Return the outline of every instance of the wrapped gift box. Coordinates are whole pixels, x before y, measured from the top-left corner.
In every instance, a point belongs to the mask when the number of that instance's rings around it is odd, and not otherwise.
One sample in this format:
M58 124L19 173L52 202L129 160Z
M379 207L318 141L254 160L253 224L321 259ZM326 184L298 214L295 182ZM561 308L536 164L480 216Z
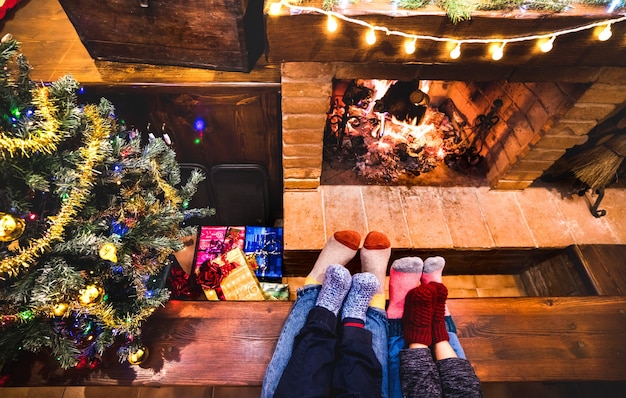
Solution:
M254 256L257 265L255 273L260 281L269 282L282 282L283 246L283 229L279 227L247 226L244 252L248 255Z

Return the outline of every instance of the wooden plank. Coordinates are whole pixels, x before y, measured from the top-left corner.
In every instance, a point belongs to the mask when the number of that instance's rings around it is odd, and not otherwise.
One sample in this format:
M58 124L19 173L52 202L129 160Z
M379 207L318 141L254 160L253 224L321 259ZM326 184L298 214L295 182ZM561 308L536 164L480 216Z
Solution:
M529 381L626 380L626 369L623 365L623 356L626 351L626 297L591 297L515 298L449 300L449 307L459 331L459 337L467 355L481 380L510 382Z
M607 381L626 380L626 369L623 365L626 336L626 297L591 296L587 297L462 299L451 299L448 304L456 322L462 344L480 379L485 382L530 381ZM53 366L45 358L31 359L22 366L31 366L31 371L16 369L21 378L11 378L24 385L201 385L260 386L292 302L200 302L170 301L166 307L157 311L144 327L143 343L151 350L148 359L139 366L117 363L117 357L106 357L100 368L94 371L71 370L64 372Z
M364 43L365 27L356 24L342 23L339 30L332 35L325 30L325 16L317 14L301 14L267 17L268 57L272 62L334 61L339 62L373 62L431 64L462 62L466 67L493 63L484 44L465 44L460 59L451 61L449 54L451 49L444 43L435 43L425 40L418 40L416 53L408 56L403 49L403 38L391 35L378 34L377 42L371 47ZM471 20L454 24L444 14L412 14L408 16L397 16L378 14L366 14L362 12L357 18L370 24L411 34L464 39L477 37L486 38L498 38L505 32L507 37L527 36L539 32L553 32L606 19L606 15L574 13L555 14L522 18L512 18L508 15L493 13L473 13ZM593 31L585 31L561 36L557 39L553 49L548 55L535 51L535 41L507 44L504 57L497 64L505 66L537 66L541 65L560 66L599 66L603 65L626 66L626 47L623 42L594 43ZM620 38L624 33L625 28L615 23L613 34Z
M595 290L601 295L626 295L626 245L583 245L574 247L581 265L588 275Z

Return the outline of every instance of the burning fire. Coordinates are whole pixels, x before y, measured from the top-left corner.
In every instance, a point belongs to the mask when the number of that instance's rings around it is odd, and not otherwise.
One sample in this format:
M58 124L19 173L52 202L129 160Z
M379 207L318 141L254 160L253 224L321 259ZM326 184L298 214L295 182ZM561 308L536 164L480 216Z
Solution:
M457 146L459 139L446 115L429 105L428 84L423 84L419 88L417 82L399 82L395 80L354 80L341 86L336 92L327 122L326 135L330 135L338 150L346 155L353 155L356 159L356 172L369 179L391 181L406 173L417 175L431 170L444 160L449 153Z

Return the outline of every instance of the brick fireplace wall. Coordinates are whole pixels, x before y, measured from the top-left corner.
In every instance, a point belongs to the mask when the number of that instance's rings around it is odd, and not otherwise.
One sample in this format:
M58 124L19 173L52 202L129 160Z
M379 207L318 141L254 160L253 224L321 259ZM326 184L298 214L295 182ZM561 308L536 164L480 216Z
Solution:
M608 212L606 217L594 218L588 210L595 197L591 194L566 198L553 189L530 187L535 180L570 148L586 141L588 132L626 100L626 68L593 69L586 73L564 76L562 81L541 82L541 76L531 75L508 84L486 81L484 77L473 80L470 71L464 76L445 76L434 71L419 75L413 66L399 65L296 62L282 64L282 107L285 250L315 250L321 248L328 237L337 229L354 229L364 234L372 230L382 230L388 234L395 248L447 248L464 249L565 247L572 244L625 244L626 234L621 226L626 220L626 210L622 205L626 196L623 188L609 189L603 203ZM487 140L488 187L409 187L359 186L320 186L325 116L329 108L333 79L415 79L471 82L448 89L450 97L463 108L471 122L477 114L486 113L496 96L506 101L499 115L505 120Z

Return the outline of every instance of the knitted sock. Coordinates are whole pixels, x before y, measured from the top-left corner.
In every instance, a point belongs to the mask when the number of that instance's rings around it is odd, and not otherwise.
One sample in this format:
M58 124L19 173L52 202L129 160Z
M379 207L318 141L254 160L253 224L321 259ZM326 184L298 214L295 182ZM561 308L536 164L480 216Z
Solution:
M377 292L372 298L370 306L376 307L385 310L385 286L388 263L391 253L391 243L385 234L376 231L369 232L364 241L363 247L360 252L361 268L362 272L368 272L373 274L378 280L379 284Z
M445 266L445 259L439 255L435 257L430 257L425 260L424 261L423 273L421 279L421 284L427 284L430 282L435 282L442 283L442 273Z
M445 313L446 301L448 293L447 288L442 283L432 282L427 285L433 292L433 318L432 329L433 345L441 341L449 341L449 336L445 324Z
M356 254L361 242L361 237L358 232L349 230L335 232L327 241L324 247L320 253L312 269L305 280L305 285L312 284L322 284L324 281L324 277L326 269L330 264L335 264L346 265Z
M387 315L389 319L398 319L402 318L404 307L406 294L412 289L418 286L422 274L423 262L420 257L404 257L394 261L390 269L389 286L389 304L387 310Z
M371 273L366 272L355 274L352 278L352 285L346 299L342 309L342 321L346 322L348 318L350 321L359 320L365 323L367 310L372 297L375 294L379 287L379 282L376 276Z
M323 284L316 301L316 306L325 308L337 315L342 306L344 300L350 289L352 278L349 271L342 265L333 264L327 267Z
M410 290L406 297L404 313L402 318L404 339L407 344L417 343L429 346L432 344L433 299L433 291L424 284Z

